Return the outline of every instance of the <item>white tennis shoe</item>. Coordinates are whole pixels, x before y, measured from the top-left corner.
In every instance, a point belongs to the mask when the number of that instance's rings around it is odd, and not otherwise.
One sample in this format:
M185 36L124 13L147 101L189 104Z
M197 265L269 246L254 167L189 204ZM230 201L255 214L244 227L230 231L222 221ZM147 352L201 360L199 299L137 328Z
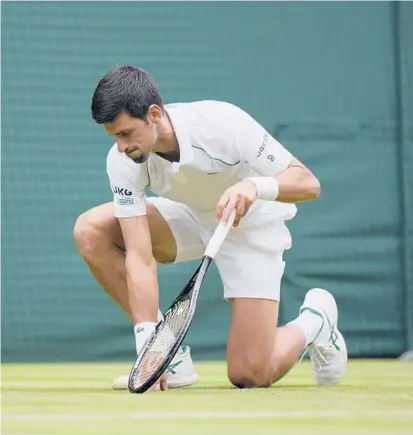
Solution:
M338 318L338 310L336 302L332 294L325 290L321 289L312 289L307 292L304 302L300 309L300 314L306 310L322 318L322 326L315 339L307 347L311 360L315 381L320 385L334 385L338 384L345 373L348 359L346 345L342 335L337 328Z
M182 388L194 384L198 381L199 377L195 369L191 356L189 346L185 346L180 348L174 358L173 358L166 371L167 377L168 388ZM124 375L118 377L113 380L112 387L115 390L128 390L128 383L129 375Z

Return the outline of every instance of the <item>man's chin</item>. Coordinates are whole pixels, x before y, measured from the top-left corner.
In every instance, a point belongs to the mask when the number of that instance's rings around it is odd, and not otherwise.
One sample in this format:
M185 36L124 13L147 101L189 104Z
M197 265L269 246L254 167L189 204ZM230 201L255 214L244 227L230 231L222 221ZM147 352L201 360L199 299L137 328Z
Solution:
M145 163L148 159L148 155L143 155L138 158L131 158L132 161L137 164L141 164Z

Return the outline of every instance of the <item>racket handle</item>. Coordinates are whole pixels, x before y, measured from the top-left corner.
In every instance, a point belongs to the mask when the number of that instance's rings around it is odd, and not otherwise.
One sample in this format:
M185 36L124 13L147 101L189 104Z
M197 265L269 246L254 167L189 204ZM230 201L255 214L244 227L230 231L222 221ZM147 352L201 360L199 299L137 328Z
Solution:
M235 209L231 214L227 222L228 223L220 222L211 238L206 248L204 255L209 257L213 259L218 252L228 233L232 227L235 218L236 212Z

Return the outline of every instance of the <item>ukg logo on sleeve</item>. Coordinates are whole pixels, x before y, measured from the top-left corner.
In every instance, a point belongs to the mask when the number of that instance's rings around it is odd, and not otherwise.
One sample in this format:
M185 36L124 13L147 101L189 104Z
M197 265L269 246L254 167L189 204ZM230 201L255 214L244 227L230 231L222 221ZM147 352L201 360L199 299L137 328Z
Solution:
M133 193L129 190L125 188L121 188L117 186L112 186L112 190L114 194L122 196L131 196L132 194Z

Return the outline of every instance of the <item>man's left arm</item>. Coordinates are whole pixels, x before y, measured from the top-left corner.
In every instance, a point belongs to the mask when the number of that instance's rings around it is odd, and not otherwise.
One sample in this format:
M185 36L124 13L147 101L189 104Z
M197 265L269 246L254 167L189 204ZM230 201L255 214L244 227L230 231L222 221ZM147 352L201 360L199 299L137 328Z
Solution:
M295 203L317 199L320 195L321 187L319 180L314 175L305 165L296 158L292 156L287 168L276 174L266 176L248 177L243 181L249 181L253 183L257 189L257 194L258 198L269 200L274 200L286 203Z
M235 207L237 211L237 216L235 220L235 226L246 213L254 201L258 199L288 203L295 203L317 199L321 190L320 182L310 170L274 138L257 122L245 112L239 110L234 119L241 128L236 131L234 142L240 158L249 169L250 174L245 179L226 190L222 196L217 206L217 216L226 221L231 211Z

